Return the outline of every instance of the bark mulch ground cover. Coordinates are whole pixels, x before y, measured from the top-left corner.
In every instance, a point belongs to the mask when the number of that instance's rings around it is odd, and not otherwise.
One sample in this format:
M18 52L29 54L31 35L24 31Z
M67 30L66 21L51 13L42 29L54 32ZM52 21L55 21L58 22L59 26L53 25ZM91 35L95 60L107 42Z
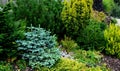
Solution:
M103 60L102 58L103 62L104 62L108 65L106 66L112 70L110 71L120 71L120 59L113 57L104 55Z

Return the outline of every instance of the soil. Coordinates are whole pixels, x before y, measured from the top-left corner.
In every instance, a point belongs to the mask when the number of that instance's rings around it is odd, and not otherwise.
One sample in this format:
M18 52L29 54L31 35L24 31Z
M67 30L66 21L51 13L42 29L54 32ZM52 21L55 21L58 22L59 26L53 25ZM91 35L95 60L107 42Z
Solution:
M102 58L103 62L104 62L108 65L106 66L112 70L110 71L120 71L120 59L113 57L104 55L103 60Z

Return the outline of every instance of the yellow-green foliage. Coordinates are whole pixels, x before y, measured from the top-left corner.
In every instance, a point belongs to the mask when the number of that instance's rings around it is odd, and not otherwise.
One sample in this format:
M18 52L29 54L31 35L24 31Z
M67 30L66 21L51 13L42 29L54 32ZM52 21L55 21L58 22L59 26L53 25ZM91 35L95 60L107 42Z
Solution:
M106 14L103 12L101 12L95 11L93 9L92 13L91 17L93 17L91 18L99 22L104 21L106 17Z
M92 0L65 0L63 3L64 6L61 14L62 20L64 24L64 26L66 30L66 32L68 36L72 36L72 37L76 35L79 35L80 29L84 28L88 21L89 20L92 8Z
M79 63L77 61L68 59L69 58L62 58L58 64L54 67L53 66L52 70L59 71L68 71L66 70L73 71L80 71L81 69L81 71L85 69L86 68L85 64Z
M61 42L63 50L65 49L67 52L74 50L78 47L79 47L77 43L75 43L75 41L68 37L66 37L62 40L61 41Z
M114 55L118 57L119 59L120 57L120 27L113 24L109 24L111 25L104 31L104 36L107 42L106 43L106 48L105 49L107 54Z
M75 59L79 62L85 63L86 65L90 66L94 66L100 63L101 61L102 55L99 53L101 52L93 51L88 50L90 51L80 50L76 50L74 54Z
M77 61L66 58L61 58L61 59L55 66L51 68L47 68L43 67L44 68L39 68L39 70L37 71L102 71L104 70L99 66L93 67L87 67L85 64L77 62ZM106 68L104 71L107 71Z

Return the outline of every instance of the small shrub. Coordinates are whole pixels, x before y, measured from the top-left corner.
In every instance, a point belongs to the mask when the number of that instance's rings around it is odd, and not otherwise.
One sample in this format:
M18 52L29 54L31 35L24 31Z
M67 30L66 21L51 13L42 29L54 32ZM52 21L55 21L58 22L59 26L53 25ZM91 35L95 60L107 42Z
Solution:
M87 27L83 29L82 34L78 39L78 43L80 44L82 48L88 50L89 49L94 50L98 50L102 51L104 48L105 43L104 36L104 29L106 28L106 24L102 23L103 22L99 22L92 20L90 21L88 26L85 26Z
M19 49L19 51L23 51L22 54L23 59L24 59L29 61L29 65L33 67L34 69L37 64L38 64L38 65L50 67L53 66L60 57L60 52L58 48L56 48L57 46L56 38L55 36L51 36L49 31L44 30L43 28L39 28L31 27L31 31L26 33L25 32L26 39L24 40L20 40L16 41L19 45L18 51Z
M115 25L116 24L110 24L109 28L108 28L104 31L104 35L105 39L107 42L106 41L106 46L105 50L106 54L118 56L116 57L120 58L120 27Z
M99 12L94 10L92 12L91 18L92 16L92 19L97 20L95 21L101 22L105 20L106 16L107 15L103 12Z
M88 50L90 51L80 50L76 50L74 54L75 59L79 62L81 62L89 66L93 66L91 67L96 66L99 64L100 64L102 56L100 53L101 52L93 51Z
M78 46L77 42L76 44L75 41L68 37L65 37L64 40L61 40L62 48L68 52L75 50Z

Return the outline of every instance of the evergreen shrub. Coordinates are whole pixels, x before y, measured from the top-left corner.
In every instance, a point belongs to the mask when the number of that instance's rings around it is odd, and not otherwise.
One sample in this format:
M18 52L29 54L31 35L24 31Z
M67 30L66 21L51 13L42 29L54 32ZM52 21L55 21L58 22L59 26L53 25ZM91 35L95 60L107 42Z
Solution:
M62 40L61 41L62 49L67 51L68 52L72 51L78 48L79 47L77 43L73 40L71 38L64 36L66 37Z
M109 28L108 28L104 31L104 35L106 42L106 46L105 50L106 54L111 55L118 56L116 57L120 58L120 27L115 25L116 24L110 24Z
M120 5L116 4L115 5L115 6L112 11L111 16L115 17L120 18Z
M18 50L21 51L22 57L24 59L27 61L28 61L29 65L33 67L34 68L38 65L50 67L53 66L60 57L60 52L58 48L56 48L57 46L56 37L54 36L55 35L51 36L49 31L44 30L43 28L38 28L33 27L29 28L31 29L29 32L25 33L26 38L23 40L19 40L15 41L19 44Z
M89 20L91 16L92 4L92 0L71 0L67 1L69 0L64 0L63 3L63 8L61 14L62 19L65 29L65 31L64 31L66 35L66 36L71 37L73 38L71 39L75 38L74 39L80 35L80 33L81 29L85 27L89 21Z
M106 24L104 23L93 20L90 21L88 26L85 26L87 27L83 29L82 34L78 39L78 43L81 45L82 49L83 49L90 50L88 49L94 50L98 50L102 51L104 48L105 42L104 35L104 31L106 27Z
M104 0L102 1L103 5L104 11L110 15L111 15L111 13L115 5L114 0Z
M14 19L13 11L10 9L6 9L8 8L4 7L3 10L0 11L0 28L1 26L0 31L0 51L1 51L0 55L0 59L3 59L10 58L15 55L17 54L17 47L15 42L17 39L21 39L24 38L24 34L23 34L25 31L26 25L25 21L21 20L16 21L12 20ZM4 53L4 57L3 55Z
M57 36L61 36L63 33L63 26L62 26L60 14L62 10L62 7L61 0L28 0L30 1L24 0L16 0L15 4L13 1L11 4L13 10L15 15L16 20L23 19L25 19L27 22L27 26L30 26L30 24L33 24L33 26L38 27L39 25L40 24L42 28L45 28L46 30L50 30L52 34L57 34Z

